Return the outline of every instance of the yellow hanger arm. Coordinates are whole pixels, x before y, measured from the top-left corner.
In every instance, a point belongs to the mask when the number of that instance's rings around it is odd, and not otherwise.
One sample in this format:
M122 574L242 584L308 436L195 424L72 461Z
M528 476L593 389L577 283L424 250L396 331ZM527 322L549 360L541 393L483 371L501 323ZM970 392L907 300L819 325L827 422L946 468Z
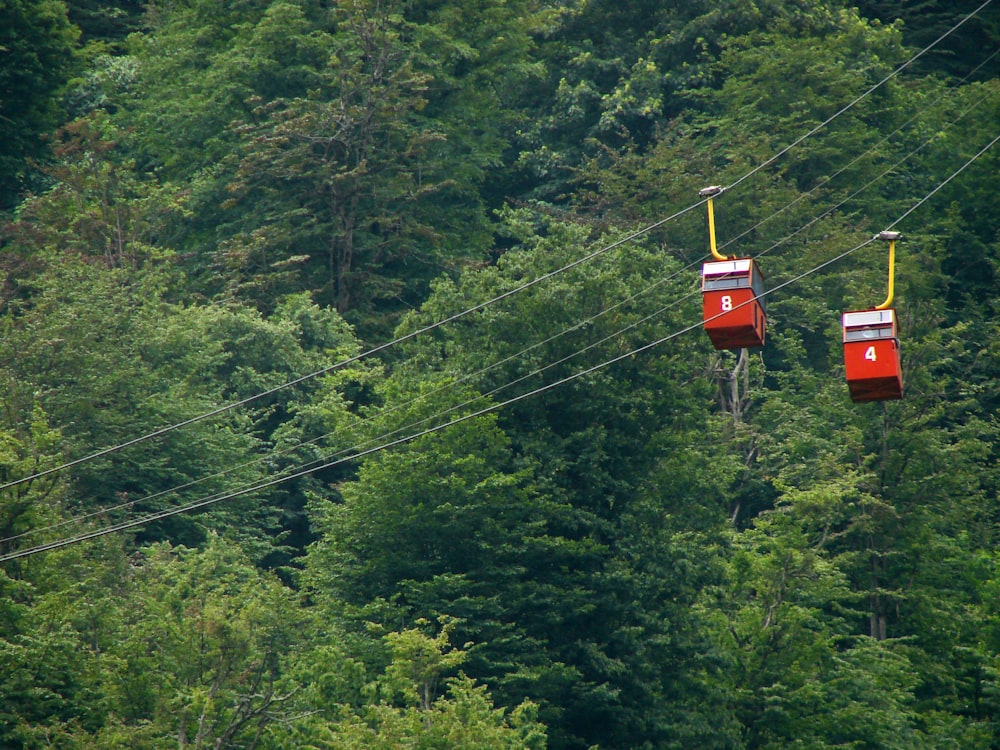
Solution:
M710 249L712 256L717 260L723 261L728 259L719 253L717 249L713 202L713 197L722 193L724 189L718 186L713 186L699 190L699 195L703 197L707 197L707 207Z
M873 309L882 310L889 308L893 301L894 295L894 273L895 251L895 242L901 234L897 232L884 231L879 234L877 238L888 240L889 244L888 285L887 299L881 304L877 306Z

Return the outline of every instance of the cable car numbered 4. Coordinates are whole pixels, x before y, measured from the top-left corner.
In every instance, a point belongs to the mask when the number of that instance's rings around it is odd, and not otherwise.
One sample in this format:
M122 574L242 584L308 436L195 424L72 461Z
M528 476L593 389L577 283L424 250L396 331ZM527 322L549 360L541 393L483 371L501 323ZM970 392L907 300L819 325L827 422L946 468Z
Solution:
M900 236L899 232L883 231L876 238L889 241L889 277L887 298L883 303L867 310L844 312L842 320L845 372L851 398L856 402L901 399L903 387L896 312L891 306L894 293L894 274L895 242Z
M723 192L723 187L713 186L702 189L698 194L707 199L710 250L715 261L704 263L702 269L703 325L714 347L719 350L759 347L764 345L766 326L766 315L760 298L764 291L762 274L752 258L728 258L717 252L713 204L713 198Z

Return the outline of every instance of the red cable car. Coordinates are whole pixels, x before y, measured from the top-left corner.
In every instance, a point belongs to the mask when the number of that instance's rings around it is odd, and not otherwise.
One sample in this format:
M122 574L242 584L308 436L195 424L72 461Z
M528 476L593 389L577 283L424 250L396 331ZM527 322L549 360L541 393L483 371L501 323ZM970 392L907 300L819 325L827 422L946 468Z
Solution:
M846 378L852 400L857 402L902 399L902 377L900 351L895 310L890 307L894 293L894 272L895 242L900 236L899 232L883 231L876 238L889 241L889 277L887 298L882 304L868 310L845 312L842 319L844 353Z
M899 342L894 308L847 312L843 313L843 337L846 377L852 400L856 402L902 399L902 380Z
M703 314L704 327L714 347L721 350L764 346L766 319L763 307L757 296L763 292L763 278L755 262L749 258L743 258L704 263L702 271Z
M707 206L710 249L715 261L703 263L702 276L703 310L703 325L714 347L719 350L759 347L764 345L766 317L760 298L763 294L763 278L754 260L750 258L727 258L718 252L716 245L713 203L713 198L725 190L718 185L702 189L698 194L706 199Z

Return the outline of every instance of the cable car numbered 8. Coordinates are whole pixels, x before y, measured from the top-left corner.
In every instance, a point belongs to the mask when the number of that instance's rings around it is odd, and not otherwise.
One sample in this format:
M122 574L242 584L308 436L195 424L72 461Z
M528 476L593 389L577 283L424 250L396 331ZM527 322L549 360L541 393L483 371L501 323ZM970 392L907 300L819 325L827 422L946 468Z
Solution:
M701 189L699 195L706 198L710 246L714 261L704 263L702 269L703 325L714 347L719 350L759 347L764 345L766 326L766 315L761 300L764 291L763 277L755 261L751 258L728 258L717 251L714 219L713 198L724 191L719 185Z
M763 292L763 278L755 262L749 258L743 258L704 263L702 272L703 316L704 328L716 349L721 350L764 346L766 318L763 306L758 296Z

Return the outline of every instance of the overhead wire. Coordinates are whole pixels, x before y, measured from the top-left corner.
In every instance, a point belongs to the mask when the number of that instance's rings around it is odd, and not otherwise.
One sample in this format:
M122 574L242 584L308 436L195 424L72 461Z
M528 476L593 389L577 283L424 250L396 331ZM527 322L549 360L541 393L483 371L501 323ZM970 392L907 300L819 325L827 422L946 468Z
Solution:
M900 216L886 227L887 230L891 230L926 202L975 161L988 151L1000 138L1000 133L981 149L969 160L946 180L940 183L918 202L912 206Z
M181 506L149 514L137 519L133 519L29 548L0 555L0 564L36 554L57 549L162 520L166 518L200 509L219 502L230 500L272 487L276 485L401 445L411 442L477 417L486 415L504 407L555 388L645 351L702 326L701 320L675 332L606 361L537 388L460 416L448 421L336 459L315 467L301 470L289 475L274 478L226 493L221 493ZM868 240L852 250L841 254L838 259L874 241ZM781 287L776 287L758 296L763 296Z
M484 416L510 405L561 386L597 371L644 352L703 326L706 321L701 320L627 352L501 402L492 403L482 408L420 431L371 447L357 453L282 477L274 478L237 490L212 496L178 507L165 510L33 547L0 555L1 563L68 546L140 526L255 492L350 461L411 442L477 417ZM757 298L769 296L835 263L874 242L877 237L872 237L758 294ZM922 206L955 178L981 157L1000 139L999 134L890 224L891 229ZM717 313L709 321L725 313Z
M753 257L759 259L833 213L886 177L921 151L936 140L936 134L929 137L876 176L823 212L796 229ZM948 125L952 125L980 105L985 101L980 99L972 103ZM773 217L773 215L760 222L758 226ZM778 211L788 208L787 205Z
M44 526L37 527L0 539L0 544L7 543L23 538L133 507L141 503L146 503L187 490L197 485L281 456L331 437L335 432L328 432L287 447L274 450L250 460L182 484L112 506L107 506ZM492 370L517 359L570 333L588 325L676 277L686 269L682 268L669 276L658 280L644 289L548 337L473 372L462 375L455 380L405 402L396 403L379 412L379 418L383 418L389 414L412 406L425 399L449 390L454 386L480 377ZM487 393L478 395L473 401L482 399L555 366L612 338L688 299L692 295L685 295L666 307L610 335L599 341L569 355L558 362L543 366ZM386 439L399 432L419 425L439 415L435 415L371 439L377 441ZM443 414L462 408L471 402L466 402L445 410ZM348 453L359 446L352 446L343 450ZM298 467L308 466L311 461Z
M854 107L886 83L894 78L976 15L986 7L991 4L992 0L985 0L982 4L942 34L934 41L904 62L883 78L853 100L765 161L753 168L729 185L724 188L729 191L755 174L771 165L796 146Z
M844 173L864 158L885 144L931 109L939 104L954 91L948 90L935 99L931 104L922 108L890 133L829 176L824 178L806 192L801 193L791 201L719 246L720 250L739 241L783 213L809 197ZM884 172L854 192L831 209L817 217L815 221L821 220L872 185L888 174ZM997 49L962 78L958 84L964 83L1000 54L1000 49ZM973 109L983 104L984 99L977 99L970 104L952 120L949 126L960 120ZM891 169L897 167L934 140L936 136L931 136L920 146L895 163ZM808 224L754 257L761 257L809 226Z
M702 200L636 231L614 243L601 248L562 267L549 272L467 309L323 368L300 376L275 387L133 438L21 478L0 484L1 491L86 463L193 424L228 412L361 360L452 322L505 299L558 274L587 262L593 258L650 232L703 204ZM985 0L981 5L874 85L832 115L763 162L747 172L724 189L731 190L753 175L775 162L791 150L846 112L904 70L989 5L993 0Z
M282 449L276 449L250 460L182 484L112 506L107 506L44 526L39 526L11 536L0 539L0 544L7 543L29 536L54 530L68 525L129 508L187 490L204 482L220 478L230 473L282 456L330 437L334 432L328 432ZM405 402L394 404L379 412L380 419L391 413L414 405L420 401L448 390L454 386L481 376L561 337L590 324L676 277L687 268L681 268L669 276L661 279L609 307L519 351L478 370L461 376L454 381ZM550 364L531 372L504 386L494 389L497 391L540 373L554 365ZM373 439L377 441L390 437L398 432L420 424L434 417L429 417ZM642 320L616 332L596 343L604 343L607 339L620 334L653 316L648 316ZM591 345L565 358L561 362L595 346ZM685 295L674 302L678 305L692 295ZM461 404L456 407L450 407L444 414L467 405ZM475 400L491 395L493 391L488 394L481 394ZM344 449L347 453L358 446Z
M291 387L342 368L453 322L503 300L636 239L672 221L702 205L703 199L649 225L634 231L623 237L584 256L466 309L323 368L303 375L267 390L142 435L18 479L0 484L1 491L62 471L117 452L184 427L228 412Z
M667 310L681 303L698 292L694 292L679 298L650 314L607 336L555 361L534 370L465 402L448 408L434 416L442 416L466 407L479 400L491 397L511 386L542 373L548 369L563 363L600 345L660 315ZM862 158L890 140L895 135L911 124L930 108L937 105L945 98L943 94L935 100L933 104L922 109L888 135L854 159L842 168L810 190L774 212L754 226L722 245L723 248L736 241L792 206L816 190L834 179L855 164ZM888 169L884 171L853 193L791 234L775 242L755 257L760 257L791 239L799 232L821 220L879 181L929 144L936 138L932 137L897 161ZM495 364L502 364L583 325L591 322L605 313L618 308L622 303L617 304L543 341L539 342L516 354L508 357ZM649 286L626 299L631 300L646 293L660 284L674 278L678 273L699 263L700 259L689 264L683 269ZM966 81L999 54L1000 50L996 50L959 81ZM979 99L972 103L949 123L949 126L960 120L970 111L981 104L983 100ZM962 170L958 171L941 184L920 203L926 201ZM953 30L965 22L989 2L985 2L979 9L963 19ZM417 426L435 417L429 417L407 427ZM939 38L935 44L948 36L947 32ZM981 152L985 152L994 142L990 142ZM848 252L852 252L870 243L866 243ZM844 255L835 257L832 262L840 259ZM387 438L396 432L382 436ZM911 213L917 207L909 209ZM902 66L897 71L902 70Z
M248 461L155 493L70 518L45 526L41 526L1 539L0 543L6 543L132 507L184 491L205 482L292 452L330 437L333 433L329 432L282 449L276 449ZM348 454L369 444L388 439L399 433L419 426L436 418L461 409L531 378L586 352L660 315L697 294L695 290L650 314L562 358L524 374L513 380L439 413L344 449L339 453ZM496 362L404 403L396 404L379 413L380 419L394 411L405 408L458 384L480 377L493 369L525 355L529 352L583 327L635 300L676 277L703 260L698 259L595 314ZM838 176L889 140L925 112L942 101L943 94L889 134L814 187L720 246L724 249L790 208ZM932 136L866 184L755 256L760 258L818 222L879 181L934 140ZM953 118L948 128L985 100L978 99ZM967 80L999 53L998 49L960 80ZM288 470L302 469L326 459L315 459ZM629 241L630 235L620 242Z
M478 396L476 400L480 398L492 396L492 395L521 381L543 372L551 367L566 361L606 341L618 335L620 335L635 326L657 315L662 313L666 308L673 306L672 304L666 307L661 309L655 313L641 320L636 322L631 325L608 336L603 339L588 346L583 349L565 357L558 361L545 366L538 369L532 372L522 376L516 380L499 387L488 393ZM264 456L254 461L247 462L236 467L222 471L205 478L193 481L179 487L174 488L170 490L166 490L160 493L135 500L128 503L125 503L119 506L115 506L114 508L106 508L83 517L78 517L75 519L71 519L65 523L72 522L74 520L78 521L96 515L102 515L110 511L119 509L125 507L131 506L138 502L149 501L165 494L170 494L175 493L194 485L212 478L215 478L222 475L234 470L262 460L265 460L269 457ZM619 303L611 308L604 310L596 316L594 316L590 319L583 321L568 328L560 334L556 334L543 342L539 342L531 346L515 355L511 355L504 360L489 366L490 367L484 368L478 373L474 373L473 377L478 374L481 374L486 371L493 367L498 366L504 362L514 358L520 356L526 352L551 340L570 331L574 330L587 323L591 320L595 319L601 315L621 305L623 303ZM801 231L806 227L802 227L791 235L776 243L762 253L760 254L762 255L791 238L795 234L799 231ZM636 298L634 297L640 296L660 283L668 279L663 279L652 285L645 290L639 292L627 299L630 300ZM458 409L462 408L470 402L466 402L466 404L461 404L455 407L453 407L445 411L444 414L446 414ZM833 209L834 211L836 207L816 218L806 226L808 226L814 223L830 213ZM776 212L766 219L764 221L768 220L778 213L782 211L787 209L791 204L784 207ZM0 541L0 542L4 542L11 541L24 535L18 535L18 536L5 539ZM63 525L61 522L60 524L56 524L50 527L45 527L45 529L37 529L40 530L50 530L53 528ZM300 447L314 441L307 441L297 446L292 447L293 451L296 447ZM839 170L837 174L839 174L859 159L855 159L848 166L841 170ZM689 296L693 296L694 292L692 295L688 295L684 297L679 300L675 301L675 304L678 304ZM741 235L728 242L727 245L733 242L738 240L742 235ZM879 177L872 181L873 183L886 174L885 173ZM851 197L857 195L860 191L856 191ZM800 196L795 202L802 199L805 196ZM318 438L315 440L321 439L328 436L328 435ZM463 376L458 382L467 378ZM430 418L427 420L422 420L419 424L429 420ZM994 53L989 59L990 59L998 53ZM275 455L273 451L271 456ZM838 206L842 205L842 201ZM627 237L624 241L628 241ZM982 63L977 69L982 66ZM913 118L912 119L907 122L911 122ZM760 223L763 223L763 221L758 224L758 227ZM406 429L405 427L400 429ZM745 236L746 232L743 233ZM899 128L898 130L894 132L898 132ZM872 183L870 181L869 185ZM884 138L882 142L884 142ZM905 160L905 156L903 160ZM820 187L820 185L816 187Z

